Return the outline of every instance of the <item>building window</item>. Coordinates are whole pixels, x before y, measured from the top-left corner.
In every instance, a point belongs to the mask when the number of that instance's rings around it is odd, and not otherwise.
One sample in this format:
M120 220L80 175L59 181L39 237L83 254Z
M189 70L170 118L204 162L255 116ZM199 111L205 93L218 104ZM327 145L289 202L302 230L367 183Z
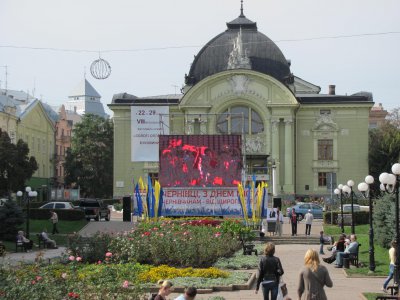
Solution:
M319 172L318 175L318 186L321 187L326 187L327 185L327 173L325 172Z
M331 139L325 139L321 140L318 140L318 160L333 160L333 140Z
M329 109L321 109L320 111L320 115L330 115L331 114L331 110Z
M254 110L248 107L242 106L234 106L223 112L217 117L217 125L216 125L218 133L245 134L256 134L264 131L264 125L262 119L258 113Z
M200 120L197 117L196 119L195 117L193 126L194 132L194 134L198 135L201 134Z

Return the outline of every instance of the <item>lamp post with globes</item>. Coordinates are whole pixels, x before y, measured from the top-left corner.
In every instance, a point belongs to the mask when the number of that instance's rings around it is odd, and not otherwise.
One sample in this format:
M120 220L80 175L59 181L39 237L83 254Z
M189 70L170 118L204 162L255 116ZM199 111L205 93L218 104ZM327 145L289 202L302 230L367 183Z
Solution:
M399 284L399 270L400 256L399 258L400 252L400 248L399 241L400 243L399 228L399 200L400 178L400 163L396 163L391 167L392 174L385 173L380 174L379 179L381 183L380 188L383 191L391 194L395 194L395 227L396 231L395 241L397 246L396 253L394 272L394 283L398 288Z
M372 199L371 186L374 182L374 178L370 175L369 175L365 177L365 182L359 183L358 188L358 189L362 194L364 198L368 198L369 200L369 269L369 273L373 273L375 270L374 248L374 243L373 222L373 204Z
M18 197L22 197L24 194L24 199L22 199L26 202L27 206L26 225L26 237L29 238L29 231L30 205L30 199L38 196L36 191L32 191L31 187L27 186L25 189L25 193L21 192L23 191L18 191L17 194Z
M343 184L339 184L337 188L334 191L334 193L339 197L340 194L341 215L341 232L344 233L344 228L343 211Z
M351 198L351 233L354 234L355 234L354 212L354 194L353 190L354 182L353 180L348 180L347 183L347 185L344 185L342 190L345 196Z

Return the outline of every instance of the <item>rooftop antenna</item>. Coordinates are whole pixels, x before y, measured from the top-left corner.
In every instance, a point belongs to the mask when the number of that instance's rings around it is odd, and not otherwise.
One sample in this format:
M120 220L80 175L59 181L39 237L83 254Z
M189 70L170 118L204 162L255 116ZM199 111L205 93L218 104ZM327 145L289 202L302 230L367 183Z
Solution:
M243 13L243 0L241 0L241 7L240 11L241 11L240 17L245 17Z
M32 94L33 99L35 97L36 85L36 79L34 76L34 81L32 93Z
M84 66L84 79L86 79L86 66Z
M175 94L177 94L177 88L180 86L176 85L170 85L175 88Z

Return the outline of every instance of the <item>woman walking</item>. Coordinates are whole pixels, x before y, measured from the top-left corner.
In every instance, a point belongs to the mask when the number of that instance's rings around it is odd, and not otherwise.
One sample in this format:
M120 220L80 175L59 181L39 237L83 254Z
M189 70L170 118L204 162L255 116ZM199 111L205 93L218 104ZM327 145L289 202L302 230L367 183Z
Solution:
M275 246L272 242L268 242L265 247L264 251L265 255L260 260L258 271L258 276L256 288L255 292L257 295L260 285L262 285L263 296L264 300L276 300L278 293L279 282L280 278L284 273L281 263L279 258L274 256L275 250ZM271 293L271 299L269 296Z
M389 269L389 274L385 281L384 282L382 290L385 292L387 292L387 287L390 281L393 277L394 273L395 260L396 256L396 252L397 244L395 240L394 239L391 243L391 247L389 250L389 256L390 260Z
M304 259L305 265L301 271L299 278L298 291L298 299L306 300L310 299L317 300L328 300L324 291L324 286L331 287L333 286L333 284L328 272L328 271L325 267L320 265L319 257L317 251L310 249L306 253Z
M156 283L160 286L158 294L154 297L154 300L164 300L168 299L166 297L172 292L173 288L172 286L173 286L172 282L168 280L160 280Z

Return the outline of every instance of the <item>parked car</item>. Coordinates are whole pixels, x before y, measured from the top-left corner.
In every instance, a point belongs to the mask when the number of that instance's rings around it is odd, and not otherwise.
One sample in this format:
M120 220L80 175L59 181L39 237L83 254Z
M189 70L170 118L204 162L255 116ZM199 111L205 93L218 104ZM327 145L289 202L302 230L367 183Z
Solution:
M313 213L314 218L323 218L323 207L313 203L297 203L295 206L289 207L287 209L286 215L288 216L291 212L293 208L294 208L300 222L302 220L310 208L311 210L312 215Z
M40 209L76 209L76 207L70 202L50 202L46 204L38 208Z
M102 200L96 199L81 199L79 206L79 208L83 210L85 214L86 219L89 221L93 218L96 222L97 221L101 220L103 218L107 221L111 220L110 219L111 212L109 208L106 204L104 204Z
M351 212L351 204L343 204L343 212ZM353 210L354 212L361 211L361 209L360 205L356 204L353 204Z

